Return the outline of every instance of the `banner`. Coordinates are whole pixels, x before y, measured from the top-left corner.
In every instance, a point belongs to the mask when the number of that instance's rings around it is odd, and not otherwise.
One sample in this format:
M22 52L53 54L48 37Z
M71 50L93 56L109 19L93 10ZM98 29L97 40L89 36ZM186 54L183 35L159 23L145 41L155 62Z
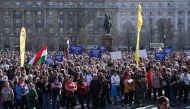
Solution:
M121 51L116 51L118 52L111 52L111 59L122 59L122 55Z
M48 64L49 65L53 64L53 62L51 58L50 58L46 59L47 60L43 63L45 64Z
M165 54L163 53L157 53L156 52L155 57L156 60L160 60L164 61L165 59Z
M98 48L102 51L106 51L106 46L101 46Z
M25 48L26 36L26 32L24 27L22 27L20 34L20 66L23 67L24 66L25 52Z
M83 50L83 46L70 46L70 48L69 53L72 54L82 55Z
M147 53L146 50L139 50L139 57L147 57Z
M172 48L165 48L164 51L165 55L169 55L173 54L173 52Z
M63 55L55 55L55 59L54 60L58 62L62 62L63 60Z
M90 52L90 57L92 57L101 58L102 52L100 49L91 49Z
M150 43L150 48L164 48L164 43Z

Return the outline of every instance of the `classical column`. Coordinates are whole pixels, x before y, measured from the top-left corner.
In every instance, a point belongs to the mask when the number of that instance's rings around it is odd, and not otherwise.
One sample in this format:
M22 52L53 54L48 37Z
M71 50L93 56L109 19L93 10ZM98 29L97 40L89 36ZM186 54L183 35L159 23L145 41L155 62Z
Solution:
M57 9L54 9L54 19L55 23L53 29L54 27L54 31L53 31L55 35L58 35L58 29L59 28L58 24L59 26L58 21L58 16L57 18L58 14Z
M178 30L177 23L178 23L178 19L177 12L179 11L175 10L175 30Z
M47 29L46 25L47 27L46 23L47 25L47 18L46 13L46 9L42 10L44 11L44 29L43 27L44 30L42 31L46 32L44 34L48 33L47 32L46 28Z
M187 11L185 11L185 30L188 30L187 25L188 24L187 17Z

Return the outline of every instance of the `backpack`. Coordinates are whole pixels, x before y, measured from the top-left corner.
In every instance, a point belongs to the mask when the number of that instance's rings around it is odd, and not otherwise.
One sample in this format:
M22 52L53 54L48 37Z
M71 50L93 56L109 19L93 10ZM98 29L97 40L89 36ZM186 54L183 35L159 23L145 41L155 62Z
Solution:
M61 89L56 87L55 87L52 89L53 95L57 95L56 96L61 94ZM52 83L58 86L60 83L56 84L57 83Z

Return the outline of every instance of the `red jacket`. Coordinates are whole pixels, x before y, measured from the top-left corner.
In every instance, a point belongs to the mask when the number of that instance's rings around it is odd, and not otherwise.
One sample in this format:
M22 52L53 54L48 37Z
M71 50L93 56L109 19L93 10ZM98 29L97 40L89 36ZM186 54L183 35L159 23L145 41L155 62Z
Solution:
M85 93L86 95L85 90L89 89L88 88L87 82L82 83L85 85L83 87L85 88L82 88L82 85L78 83L77 86L78 84L79 95L84 95Z
M151 74L149 70L146 75L146 77L148 81L148 87L151 87Z

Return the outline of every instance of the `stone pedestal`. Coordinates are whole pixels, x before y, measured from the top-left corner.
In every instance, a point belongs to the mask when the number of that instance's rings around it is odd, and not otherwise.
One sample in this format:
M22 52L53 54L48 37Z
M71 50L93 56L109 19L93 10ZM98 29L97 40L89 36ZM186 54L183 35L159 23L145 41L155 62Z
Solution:
M106 46L106 50L109 51L111 51L113 42L113 37L109 34L105 34L102 38L102 45L105 46Z

